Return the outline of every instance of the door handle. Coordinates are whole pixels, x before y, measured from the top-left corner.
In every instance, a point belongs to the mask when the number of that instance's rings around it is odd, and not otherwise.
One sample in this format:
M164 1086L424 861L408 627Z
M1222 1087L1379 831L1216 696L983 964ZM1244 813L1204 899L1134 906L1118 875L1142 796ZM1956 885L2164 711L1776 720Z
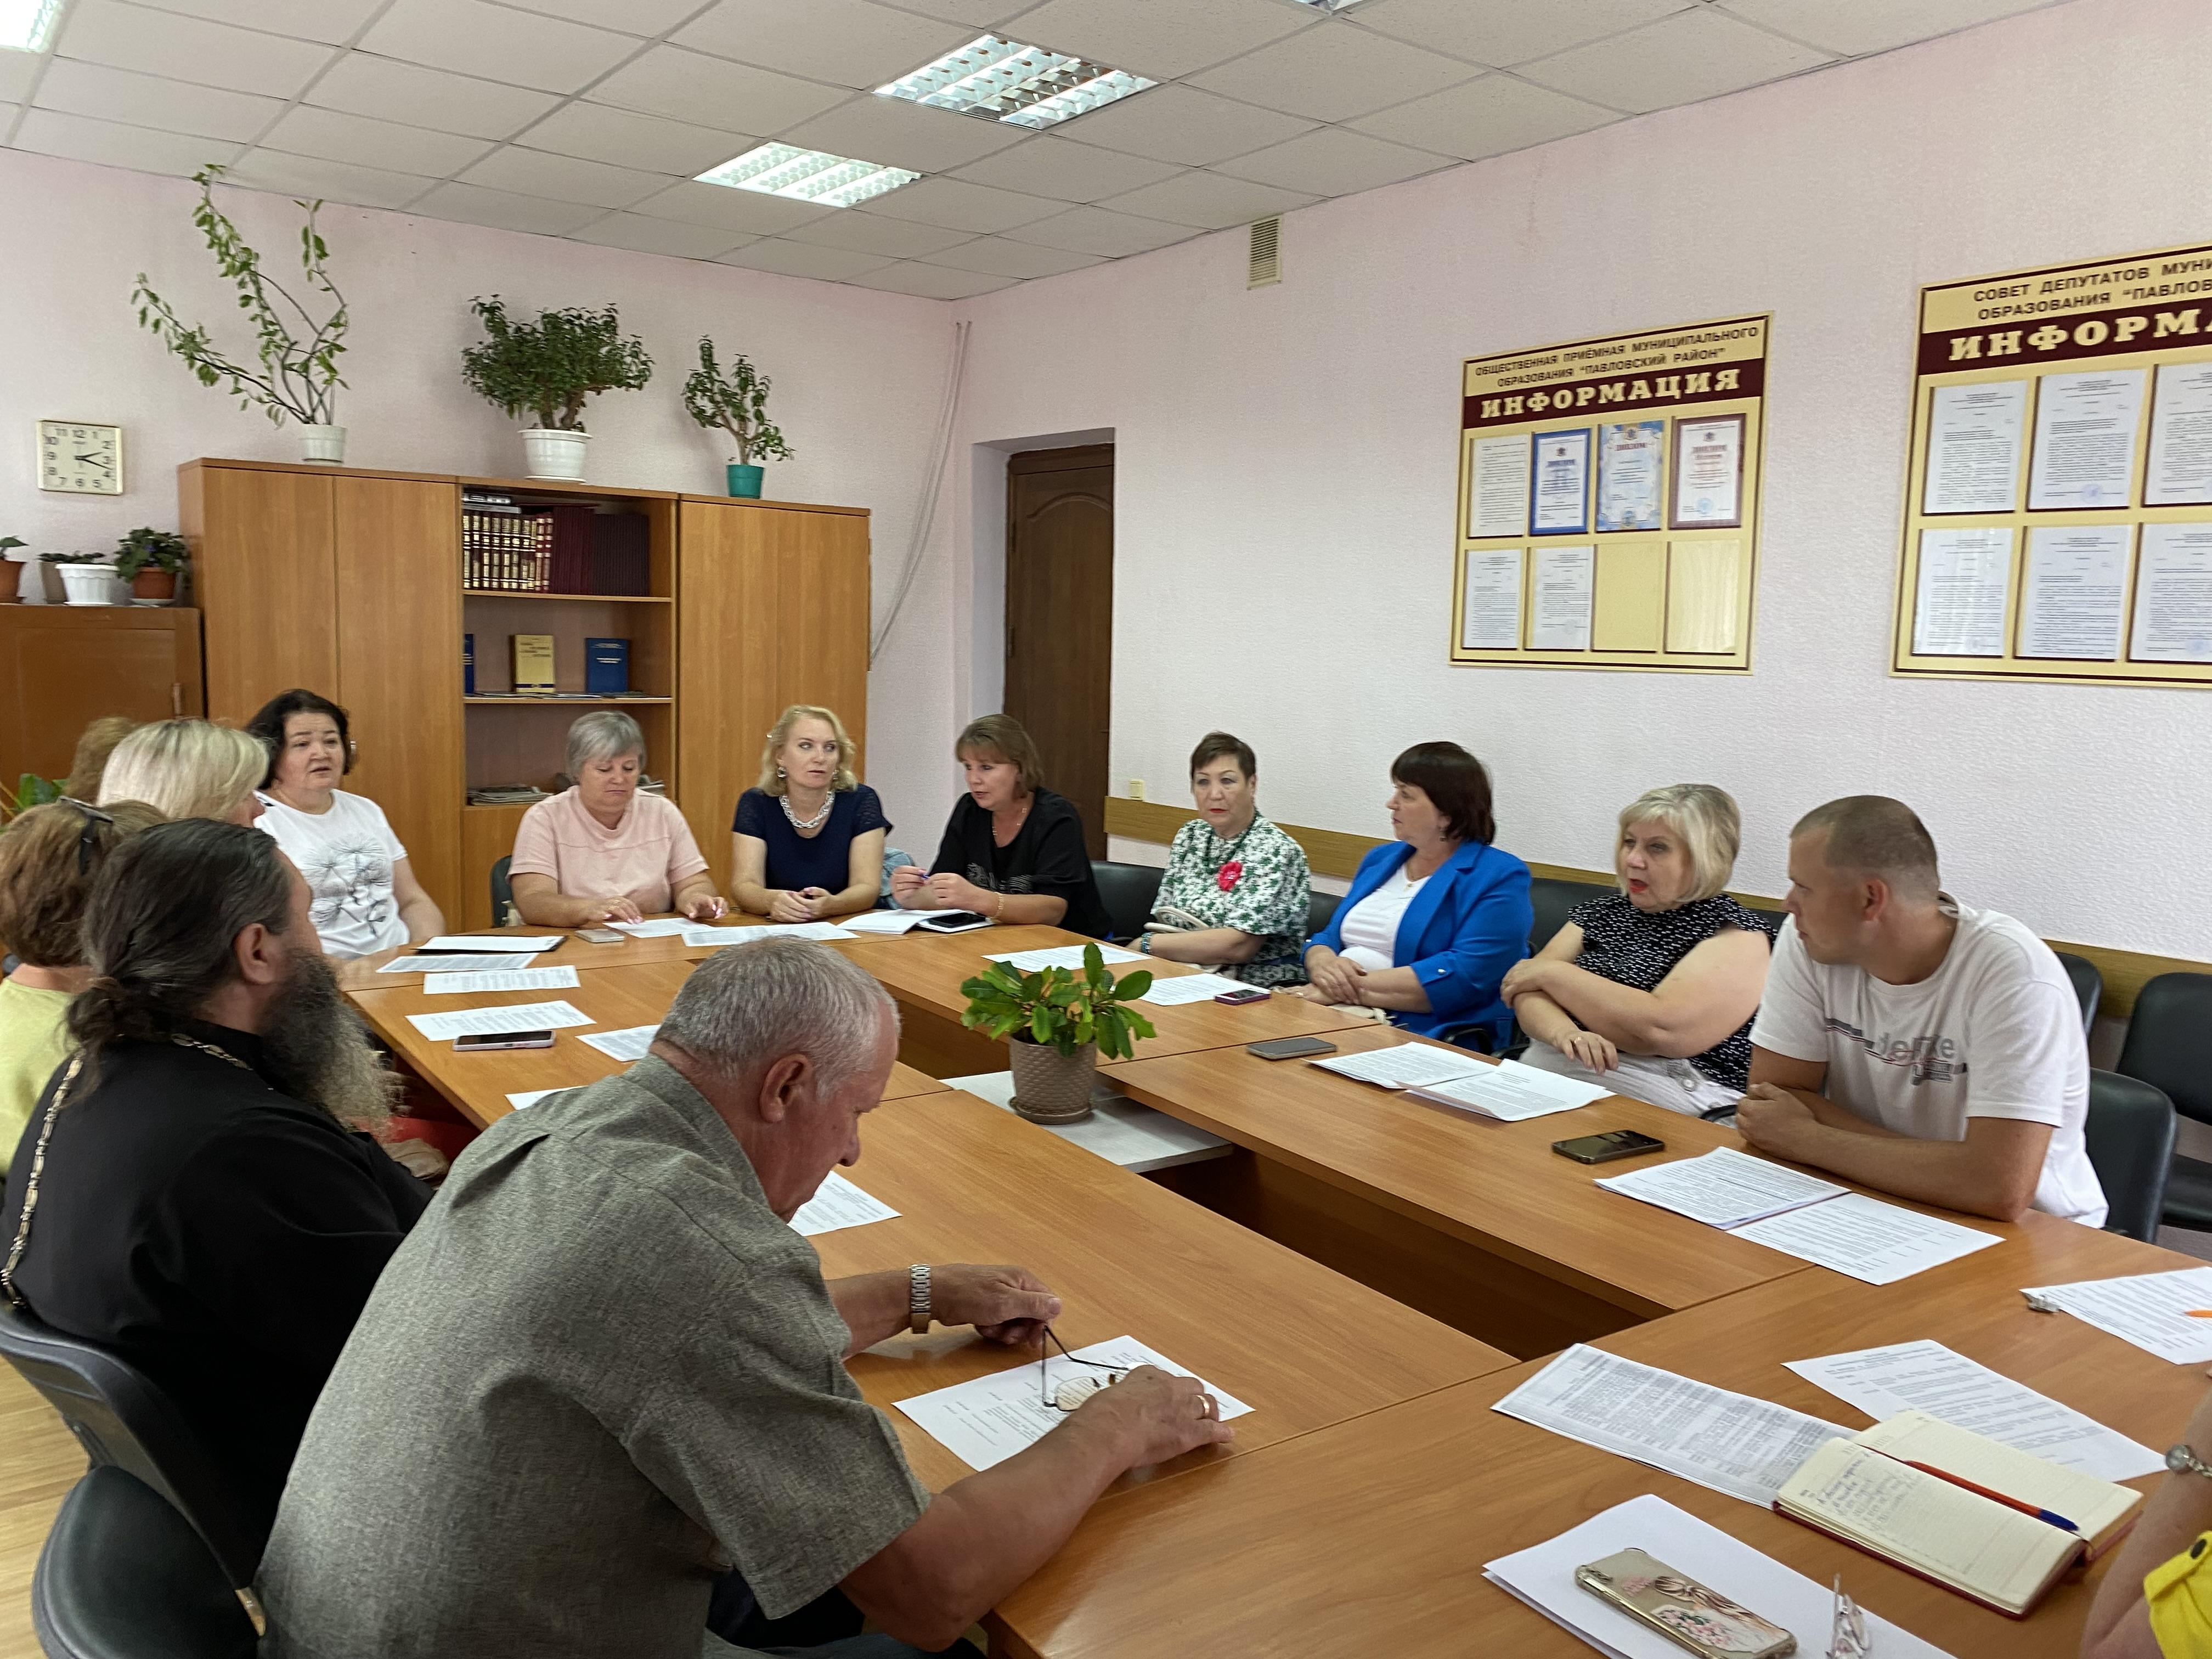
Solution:
M180 717L183 714L180 683L173 682L171 692L172 714L173 717Z

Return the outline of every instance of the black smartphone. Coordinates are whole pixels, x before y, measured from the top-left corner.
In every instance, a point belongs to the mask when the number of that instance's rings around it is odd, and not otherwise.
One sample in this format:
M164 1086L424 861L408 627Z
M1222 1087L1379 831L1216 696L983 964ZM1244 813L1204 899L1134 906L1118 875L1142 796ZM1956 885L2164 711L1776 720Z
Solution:
M1270 1000L1272 993L1265 988L1251 987L1216 995L1212 1000L1218 1003L1235 1006Z
M1621 1130L1553 1142L1552 1150L1564 1157L1585 1164L1593 1164L1640 1156L1666 1148L1663 1140L1638 1132Z
M1322 1038L1312 1036L1293 1036L1262 1042L1247 1045L1247 1052L1264 1060L1277 1060L1336 1052L1336 1045Z
M961 932L991 925L991 919L979 913L965 911L945 911L931 914L916 924L916 930L948 933Z
M456 1053L465 1053L512 1049L551 1048L554 1043L554 1033L549 1030L500 1033L465 1034L453 1038L453 1048Z

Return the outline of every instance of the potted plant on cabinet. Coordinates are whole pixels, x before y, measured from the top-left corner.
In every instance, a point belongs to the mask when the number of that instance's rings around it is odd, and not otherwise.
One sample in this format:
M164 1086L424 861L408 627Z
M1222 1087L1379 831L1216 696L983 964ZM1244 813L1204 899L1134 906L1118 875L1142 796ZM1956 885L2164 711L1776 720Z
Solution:
M112 556L92 553L42 554L40 562L55 566L63 581L66 605L73 606L110 606L125 603L128 593L118 579L117 563Z
M1149 992L1155 976L1147 969L1137 969L1116 981L1107 971L1097 945L1085 947L1081 975L1056 966L1028 975L1001 961L961 986L969 1002L961 1023L994 1039L1007 1038L1015 1090L1012 1104L1017 1113L1036 1122L1058 1124L1078 1122L1090 1115L1091 1091L1098 1055L1126 1060L1133 1054L1133 1040L1156 1034L1147 1018L1127 1005Z
M763 468L757 460L771 458L788 460L793 454L778 428L767 419L766 404L772 381L758 374L744 353L736 354L726 372L718 365L711 337L702 337L699 348L700 365L684 382L684 398L688 412L702 428L723 427L732 436L737 453L726 470L727 492L730 496L757 499L762 495Z
M188 549L181 535L145 527L132 531L120 540L115 563L118 578L130 583L133 604L151 606L171 604L175 599L179 576L186 566Z
M226 169L211 164L193 175L203 193L192 221L204 238L220 273L237 286L239 307L247 313L257 337L258 372L222 354L204 325L185 326L168 303L152 289L146 272L137 274L132 298L141 325L155 332L204 386L225 383L244 409L259 404L273 423L281 427L288 417L301 425L306 461L342 464L346 429L335 424L335 390L345 385L337 368L349 321L346 303L327 272L328 250L315 225L321 202L295 202L307 216L301 234L300 258L306 286L331 303L329 313L319 321L302 301L261 269L260 257L212 202L211 187Z
M48 780L29 771L21 774L17 786L12 793L0 787L0 821L9 819L37 805L51 804L63 798L63 781Z
M611 389L641 389L649 381L653 362L640 338L623 336L616 307L551 309L528 321L510 317L501 295L474 300L472 307L489 337L463 352L463 374L469 386L514 419L530 412L537 416L537 426L523 430L527 477L580 480L584 473L584 452L589 438L580 417L586 398Z
M6 558L9 550L27 545L20 538L0 536L0 603L16 603L22 567L21 563Z

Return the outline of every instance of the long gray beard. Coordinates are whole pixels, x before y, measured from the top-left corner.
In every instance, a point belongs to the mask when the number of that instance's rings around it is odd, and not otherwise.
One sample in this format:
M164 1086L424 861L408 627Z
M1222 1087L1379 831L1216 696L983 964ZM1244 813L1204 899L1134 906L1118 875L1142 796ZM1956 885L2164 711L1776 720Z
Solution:
M348 1127L374 1132L386 1121L401 1090L399 1080L383 1066L359 1019L344 1000L333 969L320 955L307 950L295 957L283 994L272 1005L259 1034L264 1063L288 1095L319 1107Z

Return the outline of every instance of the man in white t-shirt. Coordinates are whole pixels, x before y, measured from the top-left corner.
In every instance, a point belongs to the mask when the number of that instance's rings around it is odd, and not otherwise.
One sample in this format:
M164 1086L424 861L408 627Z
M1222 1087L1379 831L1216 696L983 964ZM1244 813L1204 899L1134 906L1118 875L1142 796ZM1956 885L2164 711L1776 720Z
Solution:
M1999 913L1966 908L1941 890L1933 838L1909 807L1883 796L1855 796L1832 802L1807 815L1791 833L1788 909L1752 1035L1751 1083L1735 1121L1754 1148L1906 1198L1999 1219L2015 1220L2030 1207L2100 1227L2107 1204L2083 1143L2088 1065L2079 1004L2056 955L2023 924Z

